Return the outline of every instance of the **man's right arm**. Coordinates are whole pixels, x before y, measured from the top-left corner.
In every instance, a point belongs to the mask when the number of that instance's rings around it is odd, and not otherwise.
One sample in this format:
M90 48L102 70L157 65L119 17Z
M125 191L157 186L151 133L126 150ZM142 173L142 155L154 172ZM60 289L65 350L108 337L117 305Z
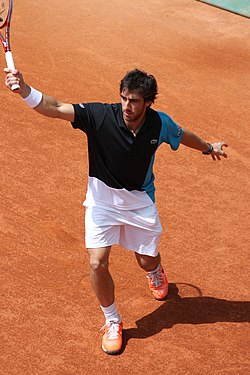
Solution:
M38 105L32 108L39 113L45 116L54 118L58 118L63 119L67 121L73 122L75 117L74 108L72 104L64 103L51 96L45 95L47 94L42 94L41 100ZM19 94L24 100L30 97L31 91L31 87L25 83L22 74L18 71L12 71L6 68L5 70L6 76L5 83L7 87L11 90L12 85L16 83L20 85L20 89L15 92Z

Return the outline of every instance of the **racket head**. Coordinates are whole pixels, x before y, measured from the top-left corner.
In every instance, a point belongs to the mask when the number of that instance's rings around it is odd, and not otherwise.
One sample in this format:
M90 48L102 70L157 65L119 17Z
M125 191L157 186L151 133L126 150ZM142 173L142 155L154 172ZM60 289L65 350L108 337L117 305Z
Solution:
M0 29L5 27L6 25L10 23L10 21L12 10L12 0L0 0Z

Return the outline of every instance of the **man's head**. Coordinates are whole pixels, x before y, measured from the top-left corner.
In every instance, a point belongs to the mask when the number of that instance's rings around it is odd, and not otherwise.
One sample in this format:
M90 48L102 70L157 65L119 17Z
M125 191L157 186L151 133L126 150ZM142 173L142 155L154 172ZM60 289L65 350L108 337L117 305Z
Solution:
M126 125L135 128L143 123L145 116L147 108L149 108L154 101L156 97L157 93L157 83L154 77L144 72L137 69L134 69L126 74L122 80L120 84L120 92L122 108L123 116Z
M155 102L154 101L158 93L157 90L158 92L157 82L154 76L147 73L143 71L138 69L135 69L128 72L121 81L120 84L120 94L125 90L131 92L136 92L142 96L145 102L150 102L150 104Z

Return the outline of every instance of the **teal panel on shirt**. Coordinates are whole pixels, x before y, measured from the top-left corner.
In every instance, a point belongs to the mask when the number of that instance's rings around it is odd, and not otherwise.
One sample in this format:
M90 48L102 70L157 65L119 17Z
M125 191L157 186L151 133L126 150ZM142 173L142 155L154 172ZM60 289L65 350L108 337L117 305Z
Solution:
M221 8L244 16L250 18L250 0L197 0L201 2L202 2Z
M182 137L183 133L183 129L177 124L172 120L172 118L165 113L163 112L157 111L159 116L160 116L162 123L161 133L160 134L158 146L162 143L164 142L170 145L172 149L173 150L177 150L180 144Z

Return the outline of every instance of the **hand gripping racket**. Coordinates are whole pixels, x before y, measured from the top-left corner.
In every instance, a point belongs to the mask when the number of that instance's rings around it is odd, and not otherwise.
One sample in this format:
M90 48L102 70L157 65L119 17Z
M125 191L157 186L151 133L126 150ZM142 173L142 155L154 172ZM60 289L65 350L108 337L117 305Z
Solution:
M1 32L0 33L0 39L4 48L7 67L12 70L15 70L15 67L13 58L10 46L10 24L12 12L13 4L13 0L0 0L0 29L6 28L5 29L5 39ZM18 89L21 87L17 84L13 84L11 88L13 91Z

